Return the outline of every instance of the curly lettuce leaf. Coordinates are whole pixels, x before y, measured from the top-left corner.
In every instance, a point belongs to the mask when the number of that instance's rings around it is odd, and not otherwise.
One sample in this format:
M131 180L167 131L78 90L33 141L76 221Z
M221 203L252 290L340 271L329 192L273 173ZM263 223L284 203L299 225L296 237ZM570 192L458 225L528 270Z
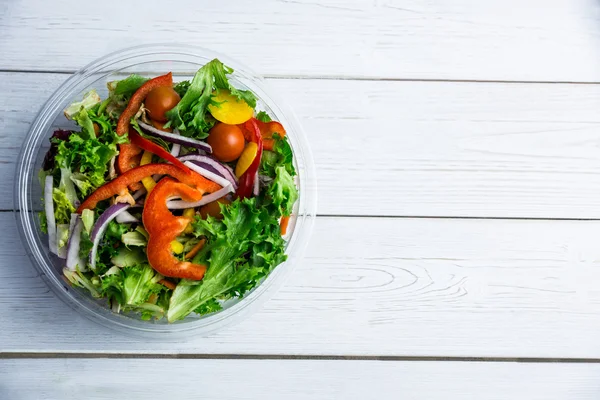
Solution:
M141 264L127 267L115 270L111 269L102 277L101 282L102 292L107 296L118 301L124 307L138 306L146 303L152 294L158 294L165 288L157 282L163 277L158 274L147 264Z
M280 166L275 167L275 178L267 190L266 194L272 205L276 207L276 209L280 209L283 215L288 216L292 213L294 204L298 198L298 191L292 176L288 172L285 167L280 165Z
M109 90L109 97L117 98L122 99L128 99L149 79L144 77L137 74L130 74L127 78L120 80L108 82L107 86Z
M124 234L123 234L121 239L123 243L127 246L146 246L147 244L147 239L141 232L137 231L131 231L133 232L128 232Z
M257 207L257 198L233 201L230 205L221 205L223 220L218 220L210 216L205 220L197 218L193 224L195 236L207 236L208 244L194 257L193 262L209 265L203 281L197 282L184 280L179 283L172 295L167 316L170 322L181 319L196 310L202 314L215 307L216 300L236 296L241 296L256 285L273 267L286 258L270 254L283 254L284 242L280 235L278 221L266 208L261 211ZM246 254L255 254L256 258L264 256L260 266L248 262ZM269 248L263 247L254 249L258 243L262 243L265 239L271 241Z
M256 116L256 120L257 119L262 122L267 123L272 121L271 117L264 111L259 111Z
M54 203L54 212L57 225L60 224L69 224L70 222L71 214L75 212L75 208L69 200L64 192L58 188L54 188L52 194L53 199Z
M101 297L101 290L100 281L94 276L90 276L78 270L74 271L69 270L65 268L63 269L63 273L65 276L73 286L80 287L86 289L90 292L92 296L97 298Z
M105 183L105 177L110 159L118 153L115 143L104 143L94 137L87 139L80 134L76 133L72 133L67 140L63 140L58 143L58 149L55 158L56 164L61 168L67 168L72 171L76 171L83 175L76 175L74 182L85 196L89 190L94 189Z
M64 114L67 119L73 119L78 116L78 114L92 107L101 102L100 97L94 88L84 95L82 100L74 102L70 105L64 110Z
M94 128L93 123L88 113L85 109L83 109L73 117L78 125L82 128L80 135L86 139L91 139L96 137Z

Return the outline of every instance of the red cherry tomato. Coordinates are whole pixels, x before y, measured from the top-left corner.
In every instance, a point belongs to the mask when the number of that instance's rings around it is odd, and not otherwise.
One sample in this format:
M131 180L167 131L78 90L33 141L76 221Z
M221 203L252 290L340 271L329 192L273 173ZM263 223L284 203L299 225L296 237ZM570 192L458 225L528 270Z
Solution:
M217 123L210 131L209 135L206 141L212 148L214 157L223 162L230 162L236 160L241 154L244 149L245 142L243 134L239 126L222 123Z
M149 113L151 119L160 122L165 122L168 120L165 114L166 112L175 107L180 100L180 97L171 86L159 86L149 92L144 102L145 106Z

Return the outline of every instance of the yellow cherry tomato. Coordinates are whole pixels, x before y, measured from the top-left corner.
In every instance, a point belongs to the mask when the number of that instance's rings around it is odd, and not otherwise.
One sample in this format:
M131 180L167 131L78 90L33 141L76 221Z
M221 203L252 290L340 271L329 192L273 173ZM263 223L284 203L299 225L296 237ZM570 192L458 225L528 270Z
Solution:
M235 173L238 178L248 169L254 160L258 152L258 145L253 142L249 142L245 147L236 164Z
M219 121L228 124L235 125L243 123L253 117L254 111L245 101L241 100L234 96L227 90L220 89L212 93L212 101L219 104L217 105L208 104L208 109L214 118Z

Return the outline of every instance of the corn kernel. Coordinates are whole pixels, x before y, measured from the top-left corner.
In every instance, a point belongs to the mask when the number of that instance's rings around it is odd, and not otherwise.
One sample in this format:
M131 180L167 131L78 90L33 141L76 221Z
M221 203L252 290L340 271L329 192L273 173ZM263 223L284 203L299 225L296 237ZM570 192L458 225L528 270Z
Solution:
M176 254L180 254L184 251L184 247L183 244L182 244L176 240L175 240L171 242L171 250Z

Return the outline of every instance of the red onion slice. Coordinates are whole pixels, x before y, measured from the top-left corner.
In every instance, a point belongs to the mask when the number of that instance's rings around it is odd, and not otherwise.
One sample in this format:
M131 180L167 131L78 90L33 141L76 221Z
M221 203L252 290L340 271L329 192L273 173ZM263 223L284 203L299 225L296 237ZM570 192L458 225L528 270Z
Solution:
M257 171L254 179L253 192L254 196L258 196L259 194L259 180L258 171Z
M202 206L209 203L217 200L223 197L229 193L234 191L232 185L228 185L222 188L215 192L202 197L202 199L196 202L188 202L181 200L171 200L167 202L167 207L170 209L178 209L193 208Z
M176 143L174 144L173 145L170 154L174 156L174 157L178 157L181 149L181 145Z
M54 211L53 196L52 198L53 188L53 179L52 175L48 175L45 179L44 198L44 202L47 224L49 247L51 253L58 254L57 240L56 223Z
M93 243L92 249L90 253L90 266L94 271L96 264L96 258L99 244L106 230L109 223L118 215L122 212L126 211L130 206L128 203L118 203L109 207L98 219L94 225L90 237Z
M237 189L238 185L237 179L231 168L208 156L202 155L186 155L178 158L179 160L184 162L187 161L192 162L197 165L212 172L217 174L228 181L232 185L234 189Z
M138 121L139 126L148 134L152 136L160 138L168 142L173 143L179 144L184 146L191 147L208 152L208 153L212 153L212 147L205 142L180 135L160 130L139 120Z
M229 181L221 176L217 174L199 166L187 160L184 164L199 174L208 179L218 184L223 187L229 186L231 185Z
M139 221L140 220L127 211L123 211L117 215L116 220L119 223L138 223Z
M181 145L177 143L174 143L171 149L170 154L175 157L178 157L180 153L181 149ZM173 132L174 134L179 135L179 131L176 129L174 129Z
M146 190L145 188L141 188L132 195L132 197L136 200L137 200L145 194L146 194Z
M83 227L83 223L79 214L72 214L71 221L72 226L73 224L73 229L70 230L70 234L69 241L67 247L67 255L66 266L68 270L75 271L79 266L79 270L83 272L87 270L85 260L79 257L80 248L81 234Z

